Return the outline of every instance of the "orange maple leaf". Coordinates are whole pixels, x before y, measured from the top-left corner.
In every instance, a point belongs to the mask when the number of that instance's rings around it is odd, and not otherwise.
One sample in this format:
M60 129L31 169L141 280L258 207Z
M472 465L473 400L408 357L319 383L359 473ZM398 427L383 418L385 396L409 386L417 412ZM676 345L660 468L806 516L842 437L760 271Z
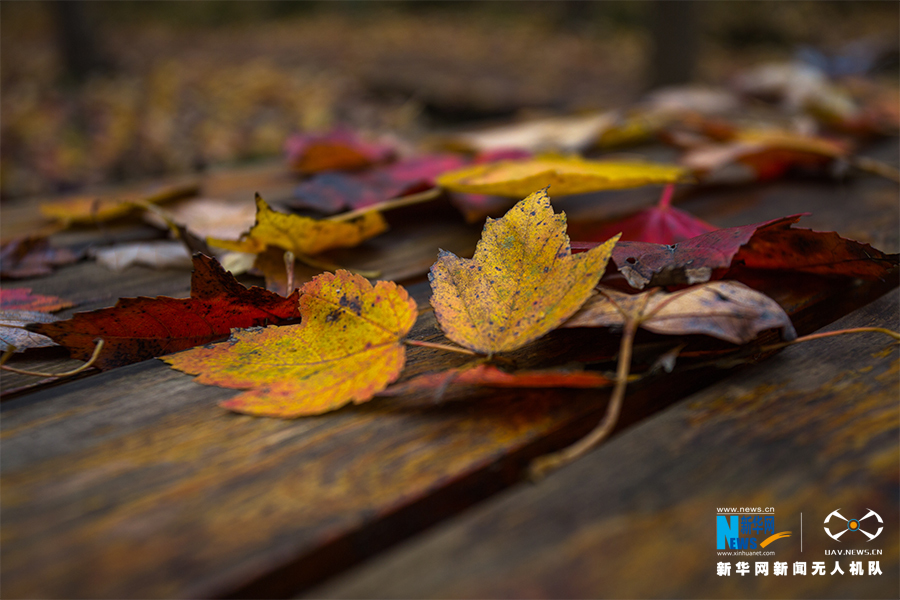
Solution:
M183 183L159 186L151 190L127 193L113 196L99 197L91 195L79 196L57 201L39 203L39 210L43 216L57 220L66 226L73 224L85 224L112 220L127 215L140 209L139 205L144 203L157 204L196 195L200 186L195 182Z
M337 409L346 404L366 402L398 377L405 363L405 347L402 340L412 327L417 317L416 304L403 288L392 282L380 281L374 286L363 277L341 270L333 274L324 272L301 288L300 309L302 323L298 325L236 331L228 342L206 347L200 347L162 358L177 369L197 376L198 382L248 391L220 404L225 408L247 414L288 418L318 414Z

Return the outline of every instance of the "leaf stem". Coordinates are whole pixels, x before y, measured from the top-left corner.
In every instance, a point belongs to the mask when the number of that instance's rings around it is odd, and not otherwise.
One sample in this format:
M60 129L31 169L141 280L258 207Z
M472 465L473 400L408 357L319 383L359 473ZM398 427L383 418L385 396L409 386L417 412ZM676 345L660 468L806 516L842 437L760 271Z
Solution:
M409 339L404 339L402 342L408 345L424 347L443 350L473 356L478 356L478 354L468 349L436 343Z
M400 197L383 202L366 206L341 214L332 217L328 220L341 222L351 220L371 212L382 212L388 210L421 203L431 200L439 196L442 190L438 186L425 191Z
M799 343L838 335L869 332L886 334L900 342L900 333L885 328L877 327L859 327L812 334L796 338L795 340L763 346L759 350L766 351L775 350Z
M295 274L295 256L293 252L287 249L284 253L283 258L286 270L286 286L285 297L289 297L294 288Z
M665 186L662 192L660 201L658 207L661 209L667 209L671 207L671 201L674 193L675 185L670 183Z
M73 376L93 366L104 346L104 340L101 338L96 341L96 345L93 353L88 362L70 371L61 373L48 373L18 369L3 364L8 359L8 355L12 353L8 349L0 361L0 369L23 375L51 378L59 378ZM9 348L14 351L14 347Z
M857 156L850 159L850 164L862 171L878 175L900 184L900 172L889 164L867 157L861 156Z
M15 345L9 344L6 350L0 358L0 366L4 365L15 352L17 348Z
M610 399L605 415L601 421L592 431L575 443L560 451L537 458L531 464L529 471L530 478L536 481L541 479L551 472L581 457L609 436L616 424L622 408L628 381L633 348L633 343L638 325L638 318L628 317L624 325L617 367L616 384Z

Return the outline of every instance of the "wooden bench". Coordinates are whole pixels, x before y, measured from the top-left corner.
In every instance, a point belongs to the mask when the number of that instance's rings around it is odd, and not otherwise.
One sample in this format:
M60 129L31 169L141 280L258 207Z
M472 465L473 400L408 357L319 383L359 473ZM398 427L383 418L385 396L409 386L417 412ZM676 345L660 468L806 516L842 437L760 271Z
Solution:
M589 456L535 484L522 479L530 459L573 442L593 427L602 415L609 392L584 390L466 391L437 404L427 395L381 399L318 417L286 421L231 414L215 405L236 391L200 385L156 359L56 383L4 372L0 446L2 465L0 552L4 597L440 597L891 597L900 585L898 348L885 337L862 333L798 345L752 366L728 370L710 368L655 377L630 388L617 436ZM899 250L897 184L869 176L845 181L790 181L739 188L702 190L687 197L682 207L721 227L741 225L801 212L813 213L799 225L864 241L890 253ZM363 248L334 255L343 265L382 268L385 278L404 283L421 307L431 295L423 274L440 248L471 254L481 228L466 225L449 206L437 204L390 215L393 231ZM777 531L791 530L791 539L773 544L773 561L841 562L845 575L716 576L718 557L715 539L718 507L774 507ZM44 278L4 283L64 297L79 304L60 315L112 305L120 297L189 294L189 271L132 268L118 275L92 262L80 262ZM888 281L836 289L798 303L795 324L802 335L819 329L872 325L898 328L897 272ZM824 555L837 544L824 535L823 519L835 508L859 517L869 508L885 518L885 533L870 544L884 553L856 559L880 561L881 576L846 574L851 557ZM286 198L293 183L278 164L209 174L202 182L205 196ZM516 355L519 366L534 366L592 342L584 332L556 332ZM134 239L156 235L147 225L130 224L57 233L53 243L80 247L104 239ZM616 204L581 198L553 202L573 219L613 214L653 196L645 190L618 194ZM41 226L34 202L3 205L3 238ZM465 359L425 348L410 349L406 376L460 363ZM16 357L15 366L63 371L76 363L59 350ZM431 312L420 318L411 336L433 342L443 339ZM873 147L872 155L897 165L896 142ZM415 210L447 211L426 223Z

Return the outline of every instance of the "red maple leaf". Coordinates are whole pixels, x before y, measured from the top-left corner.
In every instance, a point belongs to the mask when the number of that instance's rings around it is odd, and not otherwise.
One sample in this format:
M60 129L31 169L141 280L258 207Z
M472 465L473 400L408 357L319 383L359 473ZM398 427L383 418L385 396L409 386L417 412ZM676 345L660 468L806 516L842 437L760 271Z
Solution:
M0 291L0 310L7 311L16 310L20 310L44 312L55 312L62 309L74 306L73 302L54 296L50 296L32 293L31 288L2 288Z
M881 279L898 264L898 255L888 255L866 244L843 238L832 232L818 232L790 227L804 214L799 214L760 223L716 230L672 245L665 245L642 242L619 242L613 251L612 263L633 287L639 289L649 286L692 284L725 277L730 269L740 267L856 277L871 280ZM598 242L572 242L572 252L578 252L597 246Z
M121 298L114 307L76 314L69 320L29 325L29 330L46 336L70 350L73 357L87 361L93 352L98 338L104 339L104 346L95 363L98 368L107 369L186 349L227 337L232 329L282 323L300 317L298 305L299 291L295 292L286 298L257 287L245 288L213 259L196 253L191 284L191 297L187 299L164 297Z
M12 240L3 244L0 248L0 275L4 278L30 278L49 274L53 272L54 268L77 261L80 256L66 248L57 248L51 247L46 237L32 236Z
M353 170L388 161L394 158L395 150L391 146L364 140L351 131L344 129L336 129L328 133L320 134L297 134L290 137L284 144L290 166L295 170L302 173L314 173L333 170Z
M715 231L716 227L683 211L672 206L671 201L675 186L670 184L665 187L658 204L650 208L641 211L625 219L599 227L586 234L578 232L587 241L604 241L621 232L621 241L637 241L658 244L671 244L683 241L708 232Z
M383 396L394 396L417 391L433 391L439 398L450 385L491 387L496 388L592 388L611 387L615 381L599 373L588 371L575 371L559 369L527 370L509 373L491 365L482 364L478 365L422 374L399 384L395 384L379 394Z
M294 191L294 200L289 204L296 208L311 208L326 214L334 214L343 210L360 208L429 189L435 186L434 178L445 172L459 168L467 163L466 159L458 155L438 154L417 157L360 173L321 173L300 184Z

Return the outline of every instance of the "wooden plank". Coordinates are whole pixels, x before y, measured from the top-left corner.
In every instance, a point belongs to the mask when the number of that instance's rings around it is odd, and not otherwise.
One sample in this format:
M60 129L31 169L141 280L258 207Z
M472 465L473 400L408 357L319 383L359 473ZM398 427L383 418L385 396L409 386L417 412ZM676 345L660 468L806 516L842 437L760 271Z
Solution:
M0 491L2 592L9 596L102 597L152 597L233 595L282 596L312 584L512 484L531 457L574 440L592 426L605 405L605 392L517 392L460 394L437 406L427 396L387 399L316 418L287 422L232 415L214 405L236 392L201 386L153 360L15 399L2 405L2 487ZM726 374L706 371L648 382L631 393L622 426L634 423L690 392L710 384ZM155 284L152 276L140 283L129 270L121 281L89 284L66 269L35 290L50 294L82 283L85 300L112 303L122 290ZM583 332L558 332L515 356L521 367L542 364L548 355L563 363L570 352L588 344ZM456 359L432 350L412 350L407 375L455 364ZM402 251L411 261L431 262L436 250L431 232ZM847 289L845 311L884 290L864 287ZM443 340L431 316L424 317L412 335L418 339ZM819 326L832 318L820 305L805 316L800 331ZM757 221L755 205L741 208L746 222ZM427 286L410 288L421 304L428 298ZM611 336L597 354L608 357L616 348ZM466 238L448 234L448 239L465 245ZM396 230L399 248L404 237Z
M190 285L190 271L169 269L157 270L141 267L132 267L120 273L114 272L94 262L82 262L59 270L52 276L4 283L4 287L30 287L34 293L58 296L75 303L74 307L55 313L58 318L69 318L74 313L112 306L121 297L149 296L166 295L176 297L188 297ZM15 355L10 359L9 365L19 369L43 372L64 372L80 366L83 362L69 359L65 350L57 348L48 348ZM53 380L8 372L0 370L0 396L4 401L35 387L56 384ZM95 370L89 370L85 375L93 374Z
M499 459L523 450L578 414L590 414L601 400L585 392L568 398L558 393L479 395L470 402L445 405L387 400L313 419L282 421L236 416L216 407L213 401L231 396L233 392L194 384L191 379L151 360L7 403L3 406L2 581L4 596L107 597L207 596L232 592L284 565L294 569L283 581L266 581L263 596L319 579L323 573L370 553L381 537L409 533L508 483L515 473L494 473ZM396 514L399 531L366 528L372 522L387 523ZM442 489L445 497L422 507L415 504Z
M281 597L333 574L515 482L530 458L579 438L597 421L609 395L604 391L459 392L442 405L425 396L384 399L321 416L288 422L231 414L214 405L237 392L199 385L157 361L147 361L9 401L1 405L2 483L0 490L2 593L17 597L164 597L234 595ZM727 374L708 370L657 378L634 390L622 419L623 428ZM589 331L559 331L511 356L522 368L546 363L549 357L563 364L585 345L607 344L606 356L615 351L616 338ZM422 348L411 350L407 375L461 363L466 358ZM443 341L431 314L423 315L411 336L418 339ZM422 301L429 291L425 284L411 287L412 294Z
M900 590L898 486L900 411L897 401L900 375L897 345L873 333L825 339L791 347L776 357L698 393L625 432L580 461L535 485L523 484L325 586L309 590L308 598L562 598L581 597L610 598L707 597L730 598L891 598ZM775 531L792 531L792 537L772 543L770 557L717 556L715 520L717 507L775 507ZM884 534L869 543L861 536L835 542L825 535L822 521L836 508L848 518L860 518L871 508L884 519ZM897 325L899 293L895 291L826 328ZM845 575L791 575L794 562L824 561L830 574L837 559ZM791 570L784 576L754 576L753 561L786 561ZM750 561L749 575L716 576L716 562ZM825 549L882 549L878 556L825 556ZM850 576L849 560L862 560L866 575ZM868 575L868 560L878 560L883 575ZM800 517L803 513L803 540L801 552Z

